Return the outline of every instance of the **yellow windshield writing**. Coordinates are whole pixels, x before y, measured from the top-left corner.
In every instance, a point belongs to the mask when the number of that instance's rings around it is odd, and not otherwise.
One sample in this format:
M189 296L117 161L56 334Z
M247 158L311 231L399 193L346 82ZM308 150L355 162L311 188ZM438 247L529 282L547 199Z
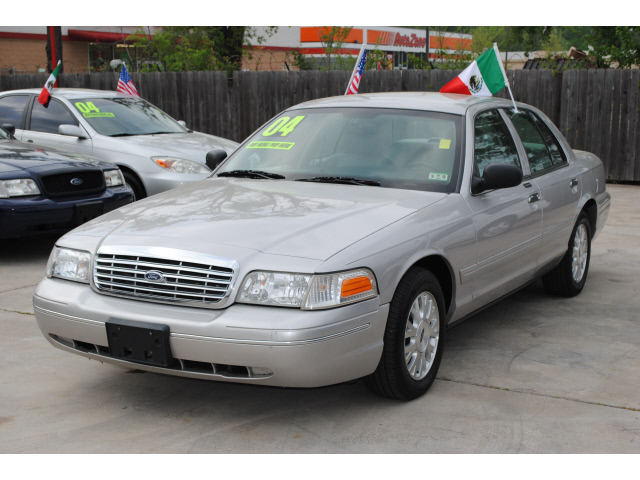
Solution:
M76 102L75 106L82 115L86 118L96 118L115 117L114 113L108 112L102 112L95 106L93 102Z
M296 127L306 116L297 116L292 119L287 116L279 118L275 121L263 132L262 136L271 136L279 132L282 138L293 132Z
M289 150L296 144L291 142L279 142L261 141L256 142L252 142L246 146L247 149L270 149L285 150Z

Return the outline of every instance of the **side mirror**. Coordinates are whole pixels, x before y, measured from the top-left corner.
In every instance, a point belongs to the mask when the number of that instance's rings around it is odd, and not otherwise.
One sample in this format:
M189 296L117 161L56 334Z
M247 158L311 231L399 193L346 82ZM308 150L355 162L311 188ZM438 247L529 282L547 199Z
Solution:
M518 167L512 164L505 164L498 163L485 166L482 177L473 176L472 181L471 190L473 194L481 193L486 190L500 189L513 187L519 185L522 181L522 170Z
M2 124L2 128L7 131L10 135L14 136L15 134L15 126L11 124Z
M182 126L182 127L187 128L186 122L182 120L178 120L177 123Z
M212 150L206 154L206 164L212 171L216 169L228 156L226 150Z
M78 137L80 139L87 139L88 137L84 130L78 126L74 125L60 125L57 132L61 135Z

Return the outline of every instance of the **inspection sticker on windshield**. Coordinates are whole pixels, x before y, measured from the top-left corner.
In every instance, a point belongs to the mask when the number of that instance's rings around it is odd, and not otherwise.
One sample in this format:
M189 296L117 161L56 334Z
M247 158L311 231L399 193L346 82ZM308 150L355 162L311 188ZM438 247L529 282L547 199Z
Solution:
M448 181L449 174L443 173L430 172L429 175L429 180L442 181Z
M292 142L280 142L260 141L252 142L246 146L247 149L272 149L285 150L289 150L296 144Z
M102 112L91 102L76 102L75 105L78 110L82 113L83 117L88 118L98 118L115 117L114 113L108 112Z
M450 139L440 139L439 148L442 149L450 149L451 141Z

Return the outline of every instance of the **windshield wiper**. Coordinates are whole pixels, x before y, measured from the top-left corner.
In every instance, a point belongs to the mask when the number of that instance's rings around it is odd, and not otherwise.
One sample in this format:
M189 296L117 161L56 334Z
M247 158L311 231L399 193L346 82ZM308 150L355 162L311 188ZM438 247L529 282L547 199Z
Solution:
M233 170L231 171L223 172L216 174L220 177L240 177L258 179L285 179L285 176L279 174L261 171L253 170Z
M115 137L132 136L136 136L141 134L133 133L121 133L117 134L109 135L111 137Z
M349 177L315 177L308 179L297 179L296 181L312 182L331 183L346 184L355 185L376 186L380 186L380 182L370 180L360 179Z

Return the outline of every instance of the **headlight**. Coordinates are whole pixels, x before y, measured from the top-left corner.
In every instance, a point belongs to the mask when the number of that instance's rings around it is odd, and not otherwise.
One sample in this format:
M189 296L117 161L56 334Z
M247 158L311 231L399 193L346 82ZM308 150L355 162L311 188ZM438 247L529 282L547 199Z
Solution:
M46 269L46 273L47 277L56 277L85 283L89 283L89 275L91 263L91 256L90 252L83 251L59 247L55 246L49 258Z
M40 195L40 191L36 183L31 179L13 179L11 180L0 180L0 198L14 197L17 196Z
M115 170L110 170L104 171L104 174L107 187L112 187L122 185L125 183L124 178L120 170L119 169Z
M317 275L261 271L252 272L246 276L241 287L237 302L266 305L296 307L305 310L325 309L353 303L377 296L377 284L373 274L368 268L331 274Z
M207 166L194 161L172 157L151 157L152 161L161 167L169 171L176 173L199 174L207 174L212 172Z
M247 275L242 285L238 300L238 302L245 303L251 303L265 305L300 307L306 291L308 287L311 275L307 275L290 273L255 271Z

